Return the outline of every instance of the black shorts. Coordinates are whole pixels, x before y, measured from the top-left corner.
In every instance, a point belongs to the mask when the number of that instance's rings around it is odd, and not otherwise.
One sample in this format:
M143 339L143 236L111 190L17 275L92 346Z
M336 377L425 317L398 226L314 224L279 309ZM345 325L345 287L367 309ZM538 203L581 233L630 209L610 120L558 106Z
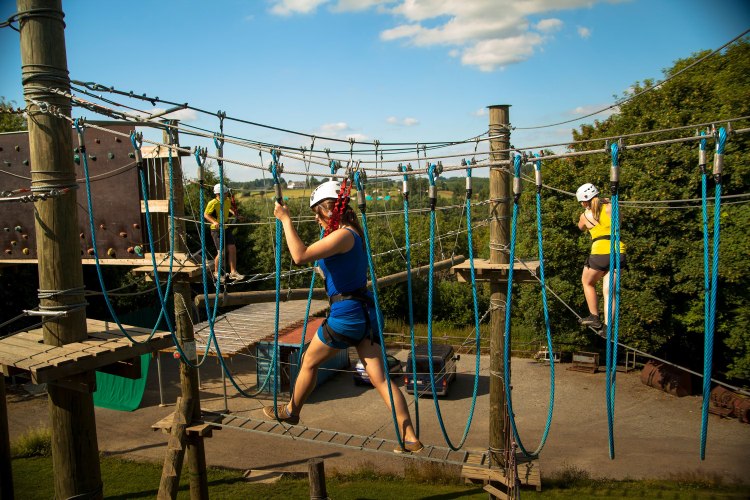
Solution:
M233 237L232 231L228 229L225 229L224 234L224 243L225 247L231 245L236 245L235 241ZM220 232L217 228L216 230L211 230L211 235L215 245L217 251L220 250Z
M608 272L610 268L610 254L589 254L583 266L589 268L599 271ZM620 254L620 268L621 270L626 268L626 254Z

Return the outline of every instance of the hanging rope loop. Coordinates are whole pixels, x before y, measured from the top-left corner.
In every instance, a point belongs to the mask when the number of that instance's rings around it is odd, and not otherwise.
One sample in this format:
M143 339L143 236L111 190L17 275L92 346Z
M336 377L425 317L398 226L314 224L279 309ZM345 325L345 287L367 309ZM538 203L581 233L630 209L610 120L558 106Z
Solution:
M357 201L359 210L364 214L366 213L366 194L365 189L366 177L366 173L364 169L358 169L354 174L355 183L357 188Z
M443 167L441 162L438 162L438 164L430 163L427 170L429 181L429 185L428 196L430 204L430 208L431 212L435 212L437 201L437 193L436 178L442 173Z
M615 142L610 145L611 164L610 175L610 183L612 194L615 195L617 194L619 187L619 152L620 148L619 143Z
M706 174L707 156L706 147L707 143L706 136L706 130L701 130L699 135L705 138L700 139L699 148L699 167L702 174L704 175Z
M514 171L513 186L514 200L514 205L518 205L522 191L522 187L520 175L521 167L521 163L523 158L523 154L518 153L513 157Z
M283 171L283 165L278 161L281 155L281 151L277 149L272 149L271 152L272 158L272 162L270 168L271 173L273 177L273 183L275 194L276 201L280 204L283 204L283 198L281 186L279 178L279 174Z
M537 194L540 194L543 186L541 168L541 160L535 160L534 162L535 182ZM541 153L533 155L537 158L540 158L542 155Z
M722 180L723 160L724 152L727 139L727 131L724 127L720 127L716 136L716 153L714 157L713 176L716 184L721 184Z

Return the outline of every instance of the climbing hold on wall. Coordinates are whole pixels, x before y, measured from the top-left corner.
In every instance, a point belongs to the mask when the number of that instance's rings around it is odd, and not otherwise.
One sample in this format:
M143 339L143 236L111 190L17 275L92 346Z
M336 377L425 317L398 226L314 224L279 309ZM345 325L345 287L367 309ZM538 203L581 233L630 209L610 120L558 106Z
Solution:
M15 231L20 233L21 231L22 233L22 228L19 224L18 226L15 226Z
M10 242L12 246L16 246L18 245L18 241L14 240L10 240L12 241Z
M113 248L108 248L107 253L108 256L114 258L116 255L115 249Z
M22 234L22 238L25 240L28 240L29 236L27 233L23 233L25 234Z
M106 230L106 226L103 222L102 224L100 224L99 228L102 230Z
M143 256L143 249L141 245L136 245L134 248L135 253L140 256Z
M12 253L12 249L10 248L6 248L5 251L6 254L11 255Z
M140 225L141 224L135 223L132 225L134 229L140 229Z
M110 152L108 152L108 159L110 159L111 160L115 158L115 157L114 153Z
M125 238L127 238L128 234L126 233L128 232L122 231L119 232L120 237Z
M88 255L92 255L93 256L95 252L94 248L89 248L87 251Z
M134 248L135 247L128 247L127 250L127 252L131 254L135 253Z
M30 249L28 248L23 248L22 253L25 255L29 255L30 253Z
M85 235L82 231L79 235L81 239L85 239Z

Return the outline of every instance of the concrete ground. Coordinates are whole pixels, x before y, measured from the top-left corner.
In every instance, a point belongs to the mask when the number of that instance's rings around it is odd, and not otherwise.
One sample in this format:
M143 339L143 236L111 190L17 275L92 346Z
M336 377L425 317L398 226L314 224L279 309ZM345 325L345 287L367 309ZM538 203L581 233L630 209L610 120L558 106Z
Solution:
M638 373L618 373L615 414L615 460L609 460L604 386L605 373L590 374L566 370L568 364L556 365L554 418L547 443L541 455L540 464L543 476L570 465L587 470L595 477L622 478L678 478L713 476L750 483L750 425L710 415L706 461L699 460L700 396L678 398L641 384ZM376 454L223 428L206 441L207 464L244 469L306 471L308 458L324 457L327 469L349 470L369 463L393 472L403 472L405 459L396 455ZM150 430L151 425L172 412L179 389L177 363L171 356L162 355L165 407L161 407L155 361L151 366L147 388L140 409L130 413L96 408L99 449L107 454L159 462L165 457L167 435ZM339 373L315 391L302 414L301 425L394 439L394 429L389 412L373 389L353 385L351 373ZM521 437L527 449L535 450L546 422L549 387L548 366L521 358L512 360L513 405ZM473 385L474 356L463 354L459 363L459 375L448 397L440 400L440 410L451 440L458 443L466 425ZM16 387L8 393L10 437L14 440L28 428L48 425L47 398L42 394L34 397ZM466 446L478 449L487 449L489 416L489 357L482 355L476 409ZM203 409L223 410L221 374L215 359L209 359L201 371ZM431 396L419 400L421 439L426 443L445 446ZM261 408L270 400L241 398L229 384L229 409L234 414L263 419ZM241 384L255 385L253 358L236 358L230 365ZM405 362L407 351L393 353ZM413 396L408 396L413 414Z

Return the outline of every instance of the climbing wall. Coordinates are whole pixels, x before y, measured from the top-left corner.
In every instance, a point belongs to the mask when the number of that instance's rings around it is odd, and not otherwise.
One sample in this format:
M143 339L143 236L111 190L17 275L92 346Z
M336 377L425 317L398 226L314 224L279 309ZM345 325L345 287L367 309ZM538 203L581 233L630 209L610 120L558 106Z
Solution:
M142 259L144 235L142 227L139 181L132 146L128 139L95 129L87 129L85 134L91 187L97 248L100 259ZM35 232L34 203L14 201L0 203L0 262L20 262L37 258ZM25 131L0 134L0 193L31 187L31 169L43 170L44 166L31 165L28 135ZM87 201L87 193L76 131L71 129L73 149L70 153L74 158L79 189L75 191L82 259L94 259ZM107 128L129 134L130 126L109 124ZM10 197L23 196L27 191ZM49 200L36 203L50 203Z

